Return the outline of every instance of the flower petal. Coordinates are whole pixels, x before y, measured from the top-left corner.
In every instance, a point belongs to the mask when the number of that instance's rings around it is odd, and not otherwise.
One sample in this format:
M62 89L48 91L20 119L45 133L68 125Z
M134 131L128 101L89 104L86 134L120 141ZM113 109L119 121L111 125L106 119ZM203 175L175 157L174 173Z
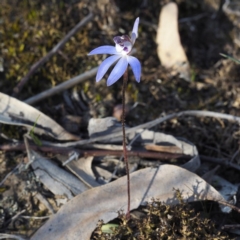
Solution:
M105 59L101 64L98 69L98 70L96 78L96 82L99 82L103 77L108 70L111 65L121 57L121 55L115 55L111 56Z
M123 75L127 68L128 64L127 57L125 56L123 56L118 62L112 71L110 75L107 80L107 86L109 86L113 84Z
M140 82L141 72L141 65L138 59L134 57L130 56L127 56L127 60L131 67L134 74L135 78L137 82Z
M136 39L138 36L138 29L139 21L139 17L135 20L131 36L132 43L134 44Z
M115 50L117 49L113 46L112 46L104 45L106 46L101 46L97 48L96 48L89 53L88 55L103 54L120 54Z

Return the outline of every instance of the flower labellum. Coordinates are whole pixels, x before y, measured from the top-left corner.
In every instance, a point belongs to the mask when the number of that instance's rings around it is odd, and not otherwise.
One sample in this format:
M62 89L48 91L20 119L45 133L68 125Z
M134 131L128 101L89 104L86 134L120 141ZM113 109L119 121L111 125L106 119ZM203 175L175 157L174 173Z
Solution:
M132 56L129 56L136 39L138 37L138 33L139 17L135 21L132 32L131 37L127 35L113 37L113 41L115 42L115 47L106 45L97 48L91 51L88 55L103 54L108 54L112 55L104 60L100 65L97 73L96 80L98 82L100 81L111 66L116 62L117 62L115 66L109 76L107 80L107 86L114 84L123 75L127 68L129 63L131 67L135 78L137 82L140 82L141 72L141 65L138 59Z

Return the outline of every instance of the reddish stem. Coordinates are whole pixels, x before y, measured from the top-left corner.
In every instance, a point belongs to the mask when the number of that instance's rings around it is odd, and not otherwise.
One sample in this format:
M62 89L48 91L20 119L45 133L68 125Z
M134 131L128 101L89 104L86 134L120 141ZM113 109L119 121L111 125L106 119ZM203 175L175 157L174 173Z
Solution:
M127 68L123 76L123 80L122 95L122 104L123 108L122 115L122 122L123 140L123 152L125 165L126 169L127 181L127 186L128 204L126 218L129 219L130 217L130 178L129 167L127 155L126 141L125 126L125 92L127 84L128 78L128 70Z
M80 149L68 147L66 148L46 145L38 146L33 143L29 143L30 148L36 151L55 153L68 154L74 151L74 152L78 153L80 157L97 156L122 156L122 151L116 150L109 150L87 149ZM157 152L151 151L147 151L136 149L137 150L132 150L127 152L128 156L132 156L141 158L145 158L156 159L160 161L182 158L189 160L192 156L177 153ZM6 144L0 145L0 150L5 151L25 151L26 147L24 143L15 143L11 144ZM219 159L216 163L224 165L225 159ZM206 160L211 162L212 161L217 160L213 158L207 158L206 156L202 156L202 158L206 158ZM225 165L230 167L233 165L231 164L225 164ZM238 169L240 170L240 166Z

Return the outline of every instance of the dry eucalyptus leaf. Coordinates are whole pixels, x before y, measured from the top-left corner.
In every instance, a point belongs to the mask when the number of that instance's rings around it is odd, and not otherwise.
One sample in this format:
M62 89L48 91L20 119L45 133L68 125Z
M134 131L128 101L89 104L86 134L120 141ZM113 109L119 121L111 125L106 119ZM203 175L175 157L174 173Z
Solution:
M111 172L106 169L96 166L93 166L94 171L95 171L97 176L102 178L107 181L113 177L115 177Z
M29 161L32 162L31 165L33 167L34 171L35 174L44 185L45 186L52 192L56 195L65 195L69 199L73 198L76 195L89 189L89 187L87 186L74 176L58 166L57 164L52 161L48 159L43 157L34 151L32 150L28 150Z
M96 227L98 220L102 218L105 223L117 217L120 209L127 211L127 181L125 176L111 183L95 188L89 190L75 197L67 203L54 215L32 236L31 240L53 239L60 240L90 239L92 232ZM152 198L158 198L163 202L173 205L178 203L176 196L176 192L173 188L180 190L183 199L188 202L206 199L219 201L224 201L224 198L210 185L197 175L182 168L172 165L162 165L158 168L146 168L130 174L131 192L131 210L136 209L147 201L151 201Z
M106 181L107 184L110 180L118 178L116 174L120 171L121 172L123 172L123 170L125 175L125 165L124 162L119 160L119 159L120 158L116 159L112 156L106 156L99 163L92 166L94 172L96 176L102 180L102 181ZM131 164L129 159L129 169Z
M80 158L76 161L72 161L67 164L66 167L78 178L87 186L90 188L100 186L100 184L94 179L96 179L94 174L92 170L92 163L93 157L91 156L89 157L84 157Z
M138 135L140 136L136 139L135 143L142 144L145 146L152 146L153 142L155 146L159 146L166 147L165 150L168 148L168 150L169 150L171 146L173 151L175 149L178 153L180 152L183 154L188 155L192 157L189 161L182 165L182 167L190 171L194 172L199 168L200 164L200 160L198 152L196 146L189 142L182 139L181 140L176 138L171 135L166 134L158 132L147 130L140 129L135 132L136 133L130 134L129 138L130 140L134 139Z
M111 133L122 131L122 127L121 123L118 122L116 118L112 117L106 117L108 118L99 119L91 118L88 125L88 129L89 137L92 138L101 136L105 136ZM113 143L114 142L121 142L122 140L122 136L119 137L102 141L101 142Z
M157 53L162 65L167 68L172 69L172 74L180 73L180 77L184 78L184 79L189 81L190 79L189 73L190 71L188 60L184 50L181 44L178 28L178 9L176 3L170 2L163 7L160 14L158 27L157 32L156 43L158 44Z
M35 124L34 132L40 134L44 134L56 139L61 140L78 140L80 138L70 133L65 130L53 120L41 112L29 105L21 101L0 92L0 122L5 124L21 126L24 126L30 130L33 128Z

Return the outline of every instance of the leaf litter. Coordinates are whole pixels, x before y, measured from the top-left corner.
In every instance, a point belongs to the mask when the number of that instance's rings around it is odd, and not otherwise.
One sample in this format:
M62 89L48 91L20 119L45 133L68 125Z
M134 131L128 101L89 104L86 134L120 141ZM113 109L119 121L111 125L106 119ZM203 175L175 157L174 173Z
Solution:
M238 163L238 154L236 144L238 138L239 118L233 115L208 111L187 111L177 112L181 110L195 109L194 105L198 104L199 109L209 109L227 113L237 111L237 98L233 99L234 103L233 108L225 95L221 93L225 90L220 80L234 72L234 67L228 62L222 63L231 67L219 69L219 90L211 88L217 84L213 82L214 74L201 71L200 82L190 83L186 91L181 91L187 87L177 76L165 77L168 73L161 68L154 70L153 58L144 56L147 49L140 51L140 57L147 60L144 66L143 76L148 90L144 89L145 84L140 86L137 101L142 101L141 96L152 101L147 112L145 107L135 107L129 113L128 128L129 153L135 153L132 157L132 191L133 209L137 209L145 200L150 201L151 197L158 198L165 204L174 204L179 201L173 188L177 189L182 193L182 198L188 202L206 198L224 203L227 199L232 204L236 203L238 177L232 185L232 179L227 175ZM45 214L57 212L40 228L41 222L31 227L28 236L35 230L40 229L31 237L34 239L49 238L48 226L52 226L53 232L58 230L57 234L51 239L58 239L69 233L69 239L88 239L95 228L98 220L103 219L105 223L117 217L118 210L126 210L126 181L123 169L119 163L121 138L121 132L117 121L113 119L103 118L103 124L95 123L96 119L91 119L95 128L95 135L88 132L91 139L69 142L69 140L77 140L74 134L68 133L53 120L45 114L1 92L1 99L8 99L1 106L8 107L7 111L2 111L1 124L11 124L25 127L30 131L33 127L39 114L44 117L37 122L34 134L41 134L41 140L42 146L34 146L34 142L30 141L29 147L21 145L21 139L14 141L2 135L4 142L8 141L8 151L18 145L21 152L27 147L28 158L7 151L1 159L1 167L7 161L12 163L5 167L6 171L2 173L12 172L2 182L2 201L1 205L2 229L8 228L8 233L21 233L19 230L23 224L22 208L27 210L28 214ZM110 106L114 103L110 95L105 94L101 83L96 91L87 81L84 87L88 89L88 95L91 101L90 106L91 110L98 109L93 113L104 118L108 105L104 99L96 101L91 95L97 94L102 89L102 96L107 96L106 100L110 101ZM225 178L215 176L216 172L211 172L212 165L208 165L205 170L206 163L199 160L205 158L220 160L216 162L221 165L226 163L226 159L232 159L226 172L220 168L220 173ZM130 82L129 97L129 104L133 101L135 85ZM100 24L109 22L116 13L112 10L106 22L104 16L98 27L105 28ZM56 119L55 113L61 108L54 106L51 111L47 111L49 115ZM209 184L193 172L197 172L201 176L208 173ZM203 91L207 94L217 92L220 97L210 99ZM105 152L99 153L99 145L108 146ZM49 140L49 136L56 139L68 141L65 143ZM163 111L167 111L167 115L158 118ZM195 86L199 90L193 99ZM152 164L152 168L145 168L147 163ZM15 189L10 181L15 178ZM71 158L71 153L77 153L77 157ZM28 195L34 203L25 200ZM236 82L236 93L232 92L233 96L238 92L238 86ZM98 168L98 178L96 178L95 168ZM108 150L112 147L116 148L116 152ZM154 126L154 131L145 130ZM118 179L108 184L109 179ZM151 16L157 22L158 16ZM6 206L13 212L6 212ZM215 69L222 64L221 59ZM223 195L230 198L222 198L221 191ZM90 37L90 41L94 41L94 37ZM190 25L195 25L190 19ZM62 149L61 154L55 154ZM164 130L167 134L159 133ZM105 130L101 128L105 123ZM15 170L16 163L20 163ZM164 83L159 85L163 78ZM229 179L228 184L224 178ZM6 191L9 186L11 191ZM190 79L194 79L193 73ZM43 151L46 156L42 156ZM15 194L15 198L10 197Z

